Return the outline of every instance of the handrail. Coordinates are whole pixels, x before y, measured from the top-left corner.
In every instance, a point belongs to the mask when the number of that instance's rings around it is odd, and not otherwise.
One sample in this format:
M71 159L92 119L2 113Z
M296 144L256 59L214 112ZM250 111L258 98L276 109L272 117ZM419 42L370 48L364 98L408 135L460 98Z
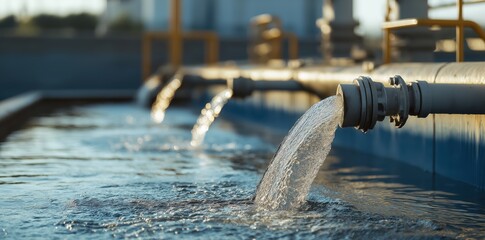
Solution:
M430 19L404 19L390 22L386 22L383 24L384 34L384 63L391 63L391 53L390 34L392 30L407 28L419 26L426 26L455 27L459 26L460 22L459 20ZM464 27L471 28L479 37L485 41L485 32L476 22L467 20L462 21ZM457 48L457 56L459 53L461 49ZM463 46L463 42L460 42L460 45Z
M453 3L443 3L445 4L433 5L435 6L430 6L430 9L434 9L447 8L452 7L457 5ZM485 3L485 0L468 0L463 2L463 5L469 5L481 3Z
M169 56L171 67L178 68L182 64L183 50L183 40L186 39L202 40L206 42L205 47L205 60L207 64L213 64L218 61L219 49L219 40L218 36L215 32L207 31L203 31L183 32L181 20L181 0L171 0L169 32L147 32L143 34L141 43L142 53L142 81L146 80L152 72L151 67L152 41L155 39L169 40Z
M181 36L182 40L201 40L205 42L205 62L209 65L214 64L218 62L219 52L219 39L217 34L213 32L209 31L194 31L192 32L183 32ZM156 39L164 40L169 41L172 35L168 32L145 32L142 37L142 79L143 81L147 79L152 73L151 65L152 49L152 42Z
M452 27L456 28L456 62L462 62L464 58L464 27L470 28L485 42L485 32L476 22L467 20L463 20L463 0L457 0L458 12L458 20L438 19L406 19L394 21L387 22L383 23L384 37L383 55L383 59L384 63L391 63L391 30L421 26L427 26Z

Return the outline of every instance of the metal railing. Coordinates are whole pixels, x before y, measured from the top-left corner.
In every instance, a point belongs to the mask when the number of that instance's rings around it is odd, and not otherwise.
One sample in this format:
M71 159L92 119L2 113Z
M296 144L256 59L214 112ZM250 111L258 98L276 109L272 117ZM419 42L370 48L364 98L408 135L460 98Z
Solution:
M171 0L170 14L171 12L169 32L148 32L143 34L142 41L142 80L147 79L152 72L151 66L152 50L152 42L156 39L169 41L170 65L176 69L180 67L182 63L183 49L183 42L185 39L190 40L202 40L206 42L205 47L205 59L206 63L211 64L218 62L219 50L219 40L218 36L215 32L207 31L201 31L183 32L181 22L181 0Z
M217 34L213 32L207 31L193 31L191 32L186 32L182 33L180 41L187 40L200 40L205 42L205 63L210 65L218 62L219 52L219 38ZM142 79L144 80L148 78L152 72L152 44L154 40L158 40L171 41L171 33L167 32L147 32L143 34L142 43ZM171 57L170 62L173 67L179 67L182 59L182 51L177 52L178 56L170 55Z
M444 4L439 4L430 6L430 9L439 9L452 7L456 6L456 3L442 3ZM485 0L466 0L468 1L463 1L463 4L466 5L470 5L474 4L485 3Z
M439 27L456 27L456 61L461 63L464 59L464 46L465 42L464 35L464 28L466 27L470 28L485 42L485 31L475 22L463 19L463 0L457 0L458 16L458 20L436 19L405 19L394 21L388 21L383 24L384 35L383 54L383 63L391 63L391 53L392 49L391 40L391 31L398 29L416 27L420 26Z
M141 56L142 60L141 64L142 70L142 79L145 80L152 74L152 44L154 40L161 40L169 42L169 58L170 66L176 69L182 65L183 47L184 40L200 40L205 41L205 62L208 64L214 64L218 62L219 52L219 37L215 32L209 31L199 31L183 32L181 22L181 0L171 0L170 13L170 18L169 31L163 32L147 32L143 34L141 44L142 51ZM284 32L281 27L281 22L277 17L269 15L262 15L255 18L251 25L252 30L258 29L259 33L256 40L259 43L268 44L273 50L270 56L265 56L271 59L282 59L282 47L285 40L288 44L288 55L289 59L297 59L299 53L298 38L294 33L288 32ZM252 51L256 51L255 47Z

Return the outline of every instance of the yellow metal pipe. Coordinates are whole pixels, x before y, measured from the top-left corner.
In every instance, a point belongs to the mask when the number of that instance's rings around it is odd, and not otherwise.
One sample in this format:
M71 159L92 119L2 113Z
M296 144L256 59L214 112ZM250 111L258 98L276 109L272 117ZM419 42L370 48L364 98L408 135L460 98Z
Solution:
M205 41L205 60L206 64L214 64L218 62L219 50L219 39L217 34L213 32L209 31L196 31L192 32L188 32L182 33L181 39L194 40L201 40ZM152 44L153 40L157 39L164 40L172 40L172 34L165 32L148 32L143 34L142 43L142 70L143 80L150 76L151 72L151 64Z
M458 14L458 24L456 28L456 62L462 62L464 59L464 34L463 13L463 0L457 0Z
M142 38L142 81L144 81L148 78L151 73L151 39L150 35L144 34Z
M207 64L215 64L218 62L219 52L219 39L217 35L218 34L211 34L209 39L206 42L206 59L205 59Z
M432 9L439 9L453 7L457 5L454 3L446 3L442 4L429 7ZM463 2L463 5L469 5L483 3L485 2L485 0L469 0L465 2Z
M391 29L393 30L418 26L429 26L452 27L456 27L458 24L458 20L431 19L403 19L405 20L400 20L389 22L383 23L382 28L385 29ZM473 29L480 37L484 36L485 32L482 30L478 24L472 21L467 20L463 20L464 27L469 27Z
M177 68L182 65L183 43L183 39L193 39L205 41L205 60L207 64L213 64L218 62L219 50L219 39L216 33L209 31L200 31L183 33L181 19L181 0L171 0L171 14L169 32L148 32L143 34L142 39L142 57L142 76L144 80L149 77L151 73L151 60L152 48L151 44L154 39L169 40L169 53L170 63L172 67Z
M457 31L456 36L457 34L456 58L457 62L463 61L464 55L464 28L467 27L471 28L484 42L485 40L485 31L475 22L467 20L463 20L462 12L458 14L461 15L461 21L459 16L458 20L430 19L407 19L389 22L385 22L383 25L384 35L384 45L383 50L384 52L383 57L384 63L390 63L390 52L391 48L390 37L390 31L392 30L412 27L419 26L426 26L455 27Z
M384 38L383 49L383 53L384 63L387 64L391 62L391 47L392 49L391 42L391 34L390 29L386 28L384 30Z
M382 26L383 29L397 29L404 28L412 26L416 26L418 23L418 19L402 19L404 20L399 20L388 22L384 22Z
M183 50L182 37L181 14L181 0L171 0L171 10L170 29L170 33L171 37L170 42L170 60L172 67L177 68L181 66L182 62L182 54Z
M289 59L298 59L299 56L298 55L299 51L298 40L297 36L294 34L289 32L285 32L283 36L287 38L288 40L288 53Z
M463 21L464 26L467 27L471 28L484 42L485 40L485 32L481 27L480 25L475 22L471 21Z

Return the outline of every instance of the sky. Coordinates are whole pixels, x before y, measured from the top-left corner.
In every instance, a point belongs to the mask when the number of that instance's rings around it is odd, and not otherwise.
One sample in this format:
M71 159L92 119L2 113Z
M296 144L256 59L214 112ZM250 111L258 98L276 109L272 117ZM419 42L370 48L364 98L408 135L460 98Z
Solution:
M59 15L66 15L72 13L84 12L101 13L104 9L106 5L106 0L0 0L0 18L4 17L11 14L20 15L27 15L31 16L41 13L49 13ZM383 20L386 0L354 0L354 15L361 23L361 27L362 31L366 31L363 29L375 29L376 24L380 24ZM369 14L369 12L380 13L378 14ZM376 33L380 31L377 27ZM232 0L235 1L242 1L240 0Z
M101 13L104 9L106 5L106 0L0 0L0 18L4 17L11 14L20 15L35 15L41 13L49 13L59 15L66 15L72 13L88 12L95 13Z

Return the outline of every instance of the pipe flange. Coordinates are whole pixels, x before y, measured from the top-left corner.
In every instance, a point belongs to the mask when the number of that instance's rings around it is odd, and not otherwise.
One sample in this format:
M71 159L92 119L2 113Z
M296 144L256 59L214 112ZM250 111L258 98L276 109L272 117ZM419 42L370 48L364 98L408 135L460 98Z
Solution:
M395 126L399 128L403 127L407 120L408 118L410 105L409 107L409 95L407 86L405 82L401 76L397 75L394 75L396 76L390 78L389 82L391 86L395 87L400 89L399 100L399 109L398 114L390 116L390 122L393 122Z
M418 115L418 114L421 110L422 101L421 98L421 92L419 86L417 82L413 82L408 85L408 89L410 94L410 109L409 114L412 115Z
M377 112L378 106L377 89L373 81L369 77L361 76L354 81L358 85L360 90L361 104L361 109L360 120L358 128L364 132L365 132L374 127L377 121L378 117L378 110Z
M431 111L431 107L433 103L430 91L429 88L429 84L425 81L418 81L420 80L416 81L416 85L418 86L420 94L420 108L418 112L417 110L417 114L418 118L426 118L429 114Z

